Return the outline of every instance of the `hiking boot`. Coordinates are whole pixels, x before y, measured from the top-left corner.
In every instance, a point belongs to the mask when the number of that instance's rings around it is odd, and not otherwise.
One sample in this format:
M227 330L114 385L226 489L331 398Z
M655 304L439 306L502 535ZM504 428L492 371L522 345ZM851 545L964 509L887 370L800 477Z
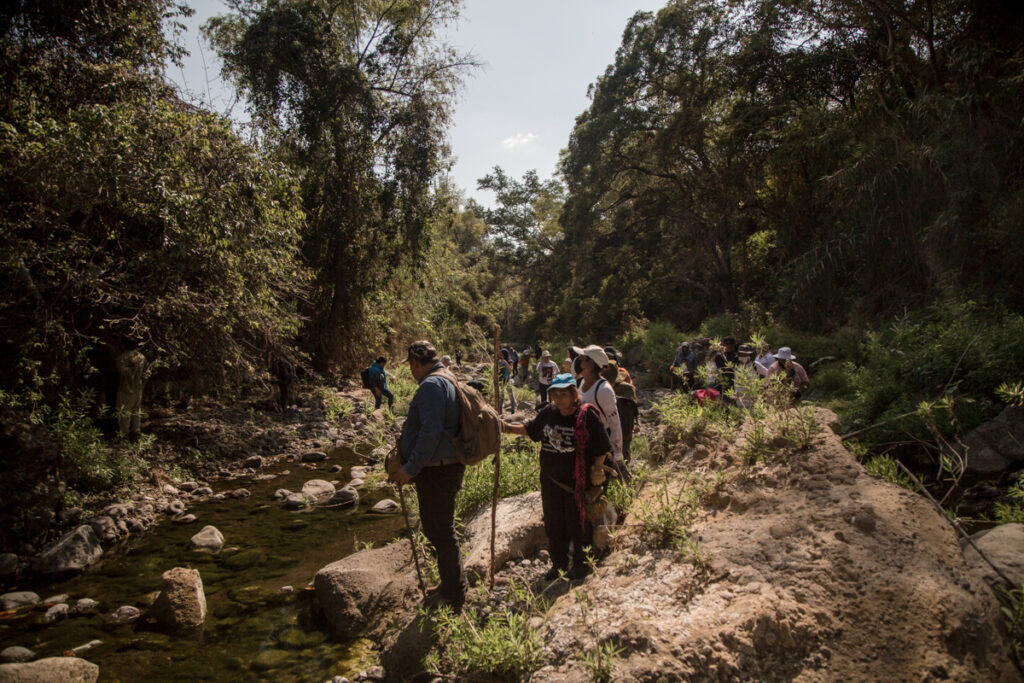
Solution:
M543 581L553 581L559 578L562 572L566 570L563 568L552 566L543 576Z
M567 576L570 581L574 581L582 579L589 575L592 571L591 567L586 564L575 564L568 572Z

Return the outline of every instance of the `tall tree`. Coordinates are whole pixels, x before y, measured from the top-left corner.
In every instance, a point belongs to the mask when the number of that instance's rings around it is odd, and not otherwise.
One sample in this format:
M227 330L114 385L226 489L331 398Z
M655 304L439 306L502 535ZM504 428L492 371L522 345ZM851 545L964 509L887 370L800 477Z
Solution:
M437 31L457 17L459 0L360 0L343 4L326 0L230 0L232 14L211 20L205 28L224 60L226 73L233 78L251 103L256 118L266 135L302 174L306 219L304 254L316 273L309 332L316 366L323 371L354 356L345 352L380 341L367 337L367 304L398 267L417 261L427 235L426 226L434 210L430 186L447 162L444 132L460 74L473 63L439 41Z

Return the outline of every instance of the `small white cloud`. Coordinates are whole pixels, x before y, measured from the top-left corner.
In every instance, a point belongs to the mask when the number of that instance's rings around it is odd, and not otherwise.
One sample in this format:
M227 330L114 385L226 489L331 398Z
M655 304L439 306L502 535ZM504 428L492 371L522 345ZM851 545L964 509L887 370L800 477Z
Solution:
M518 133L513 136L507 138L502 141L502 145L509 150L513 151L521 147L528 145L537 139L536 135L532 133Z

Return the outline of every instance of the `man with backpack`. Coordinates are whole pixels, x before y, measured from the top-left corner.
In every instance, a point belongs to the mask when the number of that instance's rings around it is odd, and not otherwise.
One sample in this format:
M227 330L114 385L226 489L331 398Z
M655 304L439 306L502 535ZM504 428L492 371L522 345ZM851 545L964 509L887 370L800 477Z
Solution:
M387 374L384 367L387 361L386 357L380 355L371 365L367 370L365 384L370 389L374 396L375 400L375 409L380 409L383 397L388 398L388 408L392 410L394 401L394 395L389 389L387 383Z
M458 390L437 355L435 347L429 341L418 341L409 346L407 359L413 378L420 384L411 401L400 439L400 446L403 465L390 476L391 480L401 486L411 482L415 485L423 531L435 549L440 579L440 587L426 597L425 604L432 607L447 604L459 611L465 601L466 583L454 522L455 498L462 486L465 466L457 457L455 437L460 433L461 422Z

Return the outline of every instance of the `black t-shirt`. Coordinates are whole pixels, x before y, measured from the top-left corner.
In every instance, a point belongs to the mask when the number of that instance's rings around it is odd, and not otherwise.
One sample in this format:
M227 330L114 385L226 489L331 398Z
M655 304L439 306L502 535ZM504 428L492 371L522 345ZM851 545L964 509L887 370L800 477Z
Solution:
M574 432L576 423L576 414L565 416L552 404L547 406L531 421L525 424L527 434L532 440L541 442L540 465L542 479L549 477L570 487L574 486L576 453ZM588 436L584 452L586 459L588 486L590 468L597 457L609 453L611 449L607 434L596 409L589 409L585 418Z

